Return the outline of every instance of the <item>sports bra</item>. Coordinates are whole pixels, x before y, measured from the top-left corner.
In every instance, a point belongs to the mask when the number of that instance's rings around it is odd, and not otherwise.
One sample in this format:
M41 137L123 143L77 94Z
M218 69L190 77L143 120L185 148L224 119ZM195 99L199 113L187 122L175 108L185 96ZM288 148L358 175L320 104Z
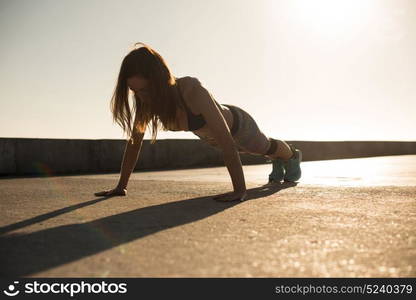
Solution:
M188 129L189 131L193 131L197 130L201 128L206 124L206 120L204 118L202 114L197 115L193 114L191 110L189 108L184 100L181 92L179 88L179 84L177 80L178 95L179 94L181 101L183 104L185 108L187 114L188 124ZM221 110L221 108L217 101L214 98L214 101L220 110Z

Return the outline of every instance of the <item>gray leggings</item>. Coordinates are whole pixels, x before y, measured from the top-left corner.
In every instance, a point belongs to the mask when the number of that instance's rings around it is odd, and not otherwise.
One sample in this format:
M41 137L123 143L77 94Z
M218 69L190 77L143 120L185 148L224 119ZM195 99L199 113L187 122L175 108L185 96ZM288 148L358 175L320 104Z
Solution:
M233 127L231 128L231 132L235 145L239 152L248 153L256 155L265 155L268 151L270 147L270 140L258 127L254 119L247 112L240 108L236 106L225 104L221 104L228 107L232 113L234 118ZM198 136L203 140L214 147L218 147L218 145L213 138Z

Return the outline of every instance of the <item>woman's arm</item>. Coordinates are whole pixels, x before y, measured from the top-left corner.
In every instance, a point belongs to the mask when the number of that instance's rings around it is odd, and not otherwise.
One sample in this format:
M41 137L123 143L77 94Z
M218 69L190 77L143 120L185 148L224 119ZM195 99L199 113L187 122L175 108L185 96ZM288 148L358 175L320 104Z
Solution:
M184 98L193 99L188 102L192 102L193 106L195 110L201 112L214 138L223 152L223 158L231 178L234 190L234 192L240 195L245 194L246 188L243 170L239 154L236 148L228 126L223 116L209 93L200 83L196 78L192 78L183 93Z
M126 189L130 176L134 169L137 163L143 140L144 133L136 133L132 135L133 144L131 144L131 140L128 140L126 143L125 149L121 166L120 177L117 187L121 189Z
M137 132L134 126L132 136L126 143L126 144L122 161L120 175L119 183L117 184L116 188L109 190L102 191L94 194L97 196L113 196L120 195L125 196L127 193L127 186L130 176L136 165L142 144L145 132L141 133ZM138 124L137 123L135 118L134 124ZM133 140L133 144L131 143Z

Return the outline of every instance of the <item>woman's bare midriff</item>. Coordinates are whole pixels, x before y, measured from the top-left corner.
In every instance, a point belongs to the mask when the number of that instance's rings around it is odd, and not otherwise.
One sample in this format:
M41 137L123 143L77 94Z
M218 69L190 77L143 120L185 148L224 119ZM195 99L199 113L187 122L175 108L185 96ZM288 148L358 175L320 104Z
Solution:
M175 131L189 131L188 124L188 120L187 116L186 111L183 110L179 108L177 110L177 123L175 127L176 128L170 128L170 130ZM219 106L221 107L220 111L226 121L227 124L230 130L232 128L233 120L233 116L231 112L228 107L221 105ZM201 137L211 137L212 135L210 130L207 123L203 127L192 132Z
M230 130L231 130L233 122L233 116L231 112L228 107L226 107L220 104L221 109L220 110L220 111L224 118ZM195 134L201 137L212 137L212 133L211 133L210 129L206 123L203 127L195 131L193 131Z

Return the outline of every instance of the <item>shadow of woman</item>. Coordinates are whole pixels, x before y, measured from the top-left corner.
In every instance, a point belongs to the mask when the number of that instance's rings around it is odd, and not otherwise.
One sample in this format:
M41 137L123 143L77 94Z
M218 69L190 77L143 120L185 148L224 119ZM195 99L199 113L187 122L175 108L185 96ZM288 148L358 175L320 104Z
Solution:
M171 228L206 218L243 202L217 202L212 200L212 196L208 196L171 202L145 207L84 223L65 225L25 234L12 234L0 236L0 276L26 276L86 257L131 241ZM248 189L248 196L246 201L268 196L277 192L282 189L293 186L297 184L275 184ZM50 216L57 216L52 212ZM24 221L18 223L29 224ZM62 212L68 211L62 208ZM37 220L35 217L29 220ZM91 200L87 203L97 200Z

